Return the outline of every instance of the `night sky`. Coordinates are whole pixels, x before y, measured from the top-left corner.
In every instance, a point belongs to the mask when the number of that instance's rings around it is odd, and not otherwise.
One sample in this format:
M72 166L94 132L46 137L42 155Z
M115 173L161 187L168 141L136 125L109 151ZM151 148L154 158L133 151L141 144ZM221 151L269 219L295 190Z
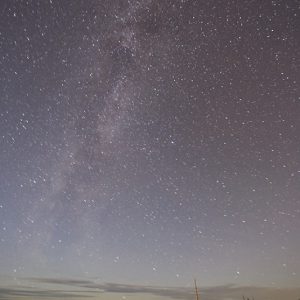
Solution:
M242 299L243 294L260 299L295 299L300 296L300 261L300 32L300 1L139 0L1 0L0 5L0 294L0 299L48 299L70 297L98 299L194 299L192 292L193 278L197 280L203 300Z

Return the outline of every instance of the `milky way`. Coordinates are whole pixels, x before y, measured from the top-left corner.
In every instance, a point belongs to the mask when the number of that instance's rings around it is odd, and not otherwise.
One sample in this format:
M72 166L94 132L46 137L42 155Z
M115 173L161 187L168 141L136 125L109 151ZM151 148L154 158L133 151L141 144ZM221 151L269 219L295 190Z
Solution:
M83 278L88 282L75 284L86 288L101 283L102 292L121 292L106 287L105 282L124 283L124 293L143 293L165 297L192 299L191 294L175 290L153 292L152 288L134 288L129 285L189 287L197 277L200 286L221 286L231 300L240 298L227 284L253 287L254 294L260 286L288 288L298 286L300 278L300 180L299 1L114 1L50 1L2 1L0 5L0 81L1 89L0 112L0 275L10 282L25 278L48 278L45 283L65 283L66 278ZM0 299L11 299L12 295L0 291ZM211 290L221 299L217 288Z

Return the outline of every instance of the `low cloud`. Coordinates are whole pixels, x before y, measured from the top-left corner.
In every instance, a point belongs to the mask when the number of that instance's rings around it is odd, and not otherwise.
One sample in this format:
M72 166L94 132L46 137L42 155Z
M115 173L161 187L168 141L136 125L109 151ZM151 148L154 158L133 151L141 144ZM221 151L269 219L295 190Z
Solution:
M57 299L76 298L80 298L84 297L88 298L93 296L87 295L82 295L84 294L77 291L76 292L62 291L48 290L40 289L33 289L29 287L21 288L16 287L2 288L0 286L0 299L3 300L9 300L23 298L23 297L27 297L31 299L37 299L50 298Z
M196 299L193 288L175 287L160 287L122 284L116 283L99 283L88 280L60 279L51 278L28 278L24 281L41 287L35 288L30 287L26 288L12 287L8 288L0 287L0 300L8 300L17 299L25 296L31 299L37 299L50 298L54 299L77 298L92 298L97 296L101 293L103 295L115 293L116 294L128 295L132 294L157 296L163 298L187 300ZM221 285L223 286L205 287L200 288L201 300L241 300L243 297L257 300L261 299L266 300L295 300L300 298L300 288L279 288L267 287L249 286ZM47 285L47 289L41 286ZM60 285L60 289L56 288Z

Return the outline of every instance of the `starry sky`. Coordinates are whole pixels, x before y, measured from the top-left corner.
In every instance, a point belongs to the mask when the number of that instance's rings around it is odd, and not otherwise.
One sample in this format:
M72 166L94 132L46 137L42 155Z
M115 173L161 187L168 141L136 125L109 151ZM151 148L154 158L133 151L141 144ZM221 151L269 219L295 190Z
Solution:
M204 300L241 299L242 294L294 300L300 296L300 259L300 91L299 87L300 11L299 1L143 0L2 0L0 4L0 197L0 299L20 299L78 298L116 299L195 299L192 293L193 279L197 278Z

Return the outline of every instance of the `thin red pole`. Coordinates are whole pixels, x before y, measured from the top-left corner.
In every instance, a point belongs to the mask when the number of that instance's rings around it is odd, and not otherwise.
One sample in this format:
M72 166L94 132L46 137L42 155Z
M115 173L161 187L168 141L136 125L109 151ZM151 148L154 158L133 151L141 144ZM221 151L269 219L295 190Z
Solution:
M200 299L197 286L196 279L194 279L195 290L196 294L196 300L200 300Z

